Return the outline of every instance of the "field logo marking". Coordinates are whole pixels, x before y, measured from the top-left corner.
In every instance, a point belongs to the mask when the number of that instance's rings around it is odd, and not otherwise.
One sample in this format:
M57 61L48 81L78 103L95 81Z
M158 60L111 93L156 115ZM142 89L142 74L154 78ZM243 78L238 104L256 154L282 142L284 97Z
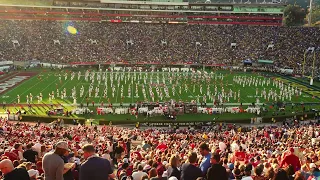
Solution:
M12 78L8 80L7 80L4 82L0 83L0 94L11 88L25 80L30 78L30 76L16 76Z

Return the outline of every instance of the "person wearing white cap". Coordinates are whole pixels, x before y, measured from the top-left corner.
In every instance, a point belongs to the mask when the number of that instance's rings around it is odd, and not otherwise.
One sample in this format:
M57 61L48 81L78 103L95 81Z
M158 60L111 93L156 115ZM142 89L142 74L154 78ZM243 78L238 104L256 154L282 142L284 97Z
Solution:
M54 152L50 152L45 154L42 161L45 178L45 180L63 180L64 168L64 162L62 158L60 157L63 156L68 150L69 152L68 144L62 140L55 145L55 149Z
M315 163L310 163L309 167L311 168L309 169L317 168L317 167Z
M30 180L36 180L36 179L39 174L39 172L37 170L31 169L29 170L28 171L28 175L29 173Z

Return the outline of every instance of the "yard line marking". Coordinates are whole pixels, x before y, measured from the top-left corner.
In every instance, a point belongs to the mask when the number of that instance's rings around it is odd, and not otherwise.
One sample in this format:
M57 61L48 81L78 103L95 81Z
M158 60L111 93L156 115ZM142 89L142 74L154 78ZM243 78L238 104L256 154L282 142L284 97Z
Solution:
M43 89L40 91L41 93L50 86L58 80L57 78L56 80L55 80L48 85Z

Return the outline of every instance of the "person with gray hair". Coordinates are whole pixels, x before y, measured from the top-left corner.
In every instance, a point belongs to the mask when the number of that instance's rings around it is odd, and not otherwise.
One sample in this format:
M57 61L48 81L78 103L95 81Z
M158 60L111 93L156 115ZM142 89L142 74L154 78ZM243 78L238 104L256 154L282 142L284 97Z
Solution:
M4 179L2 180L30 180L28 173L25 169L21 168L14 168L12 161L8 159L5 159L0 162L0 170L4 175Z
M54 152L50 152L45 154L42 161L44 173L45 175L45 180L63 180L64 168L64 162L62 158L60 157L63 156L68 150L69 152L68 144L62 140L55 145L55 149Z

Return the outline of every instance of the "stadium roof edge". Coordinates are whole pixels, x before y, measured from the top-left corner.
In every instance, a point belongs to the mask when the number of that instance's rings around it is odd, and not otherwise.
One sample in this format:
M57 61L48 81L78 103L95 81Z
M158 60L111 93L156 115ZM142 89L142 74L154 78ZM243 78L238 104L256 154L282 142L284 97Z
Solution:
M131 11L158 12L183 12L202 13L220 13L222 14L226 13L241 14L245 13L264 14L283 14L283 12L245 12L227 11L206 11L188 10L163 10L145 9L127 9L109 8L99 8L81 7L73 7L55 6L39 6L21 5L14 5L0 4L0 6L17 7L21 7L40 8L65 9L72 9L91 10L97 10L116 11Z

